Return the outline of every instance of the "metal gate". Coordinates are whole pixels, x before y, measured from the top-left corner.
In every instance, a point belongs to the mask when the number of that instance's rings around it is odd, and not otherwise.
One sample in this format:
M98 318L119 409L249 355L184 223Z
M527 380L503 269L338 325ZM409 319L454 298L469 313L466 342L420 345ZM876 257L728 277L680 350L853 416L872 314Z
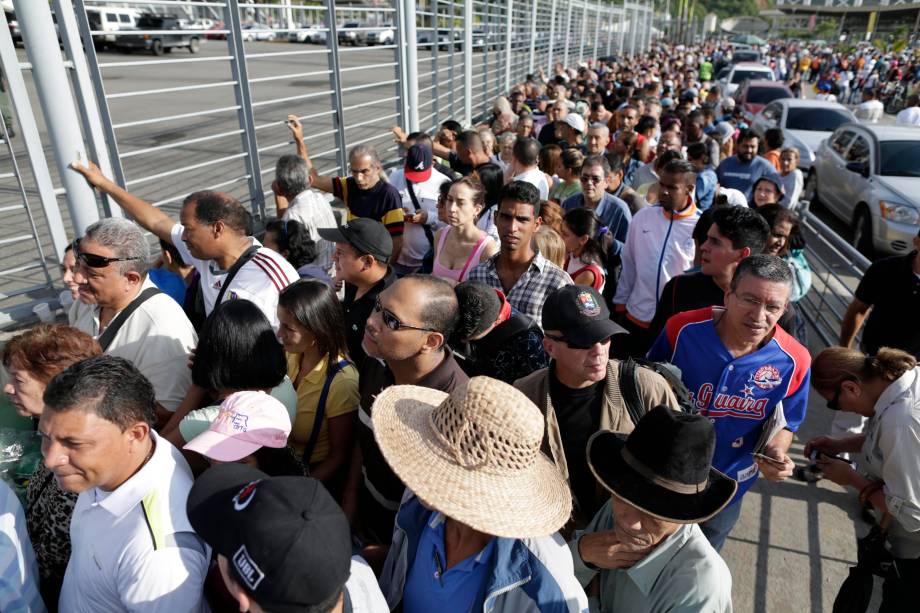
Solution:
M260 222L274 211L271 185L278 156L294 150L284 119L291 112L302 119L311 156L321 174L345 173L348 149L361 143L376 146L386 166L400 163L390 132L392 125L431 131L449 117L468 124L489 113L495 98L540 69L550 76L557 60L567 65L623 50L624 11L651 13L648 5L617 4L604 0L294 0L251 2L232 0L52 0L52 6L32 0L12 0L26 35L46 36L42 65L53 53L55 29L62 45L54 94L38 103L25 51L16 48L5 23L0 34L0 59L7 74L20 126L14 149L30 162L31 175L12 166L13 155L0 170L0 181L13 181L0 206L0 214L11 221L0 226L0 247L19 254L0 266L0 311L17 319L30 312L30 302L46 300L67 240L100 215L120 215L118 208L100 200L65 166L79 156L92 159L121 186L175 215L186 194L203 188L225 191L245 202ZM177 16L183 25L168 35L196 40L194 48L151 47L163 55L123 51L126 38L165 39L163 32L149 28L127 32L121 26L137 23L143 13ZM646 31L630 48L644 48L650 32ZM33 116L31 109L40 107L55 120ZM45 211L32 222L28 208ZM29 57L36 59L26 39Z

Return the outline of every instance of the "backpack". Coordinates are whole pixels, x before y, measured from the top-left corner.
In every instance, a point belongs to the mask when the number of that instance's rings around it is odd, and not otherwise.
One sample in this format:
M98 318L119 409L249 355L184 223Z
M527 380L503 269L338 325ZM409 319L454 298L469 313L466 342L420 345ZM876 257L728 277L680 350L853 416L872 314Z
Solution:
M671 363L663 362L655 362L643 359L628 358L620 362L618 371L620 392L626 406L628 414L635 425L648 410L642 401L639 391L637 372L639 368L646 368L662 376L668 384L676 397L678 406L671 408L683 413L693 414L697 412L693 405L690 392L681 379L681 370Z

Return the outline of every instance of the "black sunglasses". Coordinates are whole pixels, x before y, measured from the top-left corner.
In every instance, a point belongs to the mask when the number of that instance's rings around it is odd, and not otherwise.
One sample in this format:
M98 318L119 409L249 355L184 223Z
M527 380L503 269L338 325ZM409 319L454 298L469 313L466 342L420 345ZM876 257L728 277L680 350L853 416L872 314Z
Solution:
M138 257L131 257L117 258L107 257L95 254L84 252L79 249L79 239L74 241L73 248L76 260L83 263L87 266L93 268L104 268L113 262L130 261L141 259Z
M374 311L379 312L386 327L393 331L398 331L402 329L407 329L430 332L441 332L432 328L414 326L403 323L397 316L387 309L383 308L378 297L376 297L374 305Z
M587 345L580 343L574 342L562 336L557 336L544 333L544 336L554 341L567 344L569 348L577 350L584 350L591 349L596 343L604 344L611 338L608 337Z
M839 405L840 396L842 392L842 381L841 384L837 386L836 390L832 399L827 402L826 407L831 410L836 411L840 411L841 409Z

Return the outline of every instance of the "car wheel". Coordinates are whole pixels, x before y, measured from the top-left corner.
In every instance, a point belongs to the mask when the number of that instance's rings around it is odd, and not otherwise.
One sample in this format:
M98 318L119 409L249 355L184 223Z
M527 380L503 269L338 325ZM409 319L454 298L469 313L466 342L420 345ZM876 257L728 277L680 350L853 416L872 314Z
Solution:
M189 45L189 49L190 53L194 54L200 52L200 41L196 38L191 38Z
M164 55L164 48L162 40L156 39L152 42L152 46L151 48L154 55L159 56Z
M807 177L803 191L803 198L809 202L809 210L815 210L822 207L822 205L819 198L817 176L816 172L812 170Z
M865 205L860 205L857 209L852 225L852 237L851 244L861 253L871 260L874 255L873 235L871 215L868 209Z

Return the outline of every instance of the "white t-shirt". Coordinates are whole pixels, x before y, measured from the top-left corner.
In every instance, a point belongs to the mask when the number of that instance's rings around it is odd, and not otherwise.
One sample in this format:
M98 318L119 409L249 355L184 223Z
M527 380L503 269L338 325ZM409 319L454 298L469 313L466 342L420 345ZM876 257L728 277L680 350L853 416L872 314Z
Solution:
M316 243L317 255L313 265L321 267L324 271L329 271L332 267L332 255L335 247L333 242L327 241L319 236L318 228L337 228L336 218L330 204L321 194L308 189L296 196L290 203L284 215L282 220L296 220L305 226L311 239Z
M81 493L75 505L70 527L72 552L64 578L60 599L61 613L97 613L103 611L133 611L175 613L207 611L208 607L202 597L202 586L209 567L210 549L195 533L186 515L186 501L193 482L193 476L184 458L174 446L151 431L156 447L151 459L134 475L111 493L94 487Z
M240 268L224 295L223 300L242 298L253 302L264 314L276 332L279 326L277 315L278 294L287 286L299 279L299 275L291 264L275 251L264 247L255 238L250 237L252 244L259 247L257 254ZM192 256L182 238L184 227L178 223L173 226L171 233L172 242L179 251L186 263L195 267L201 278L201 287L207 315L213 310L227 271L217 269L213 260L201 260Z
M896 116L896 123L898 124L914 126L920 126L920 107L915 106L902 109Z
M152 383L157 401L169 411L175 411L184 398L191 384L191 372L187 365L189 355L197 344L197 336L191 323L178 303L164 292L148 299L131 314L114 337L105 353L129 360ZM97 339L101 335L99 318L100 310L98 306L75 301L68 314L70 325ZM147 289L156 287L148 276L140 288L139 293Z
M6 482L0 480L0 537L2 544L0 559L0 611L16 611L35 612L46 610L38 590L39 573L38 566L27 529L25 513L16 495Z
M427 181L413 184L414 192L421 208L427 212L427 225L431 228L432 234L447 224L438 220L437 207L440 186L451 179L432 167L431 175ZM404 225L403 244L398 263L406 266L415 267L420 266L424 257L431 247L422 225L406 222ZM404 209L414 211L415 207L409 194L406 181L404 168L396 168L389 177L389 183L399 191Z
M531 169L512 177L512 181L523 181L534 185L539 191L541 200L547 200L549 193L549 185L547 181L546 176L539 168L533 168Z
M884 111L884 106L881 101L875 99L869 100L863 102L856 107L854 114L857 118L873 123L877 123L882 116Z

